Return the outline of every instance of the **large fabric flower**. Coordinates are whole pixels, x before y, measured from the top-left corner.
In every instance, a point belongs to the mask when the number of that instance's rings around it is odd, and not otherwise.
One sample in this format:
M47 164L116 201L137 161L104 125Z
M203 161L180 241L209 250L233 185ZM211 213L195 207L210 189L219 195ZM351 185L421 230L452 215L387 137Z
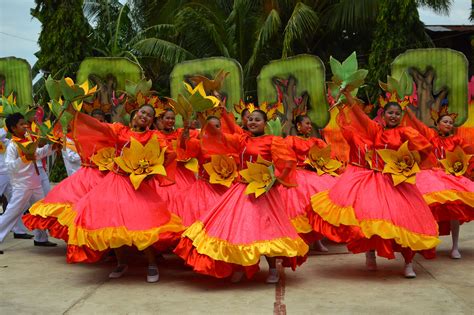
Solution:
M248 185L245 192L248 195L254 193L256 198L257 197L270 190L274 183L276 179L274 173L274 168L272 163L264 159L259 155L257 159L256 163L248 162L247 163L248 168L244 170L240 171L240 175L247 181Z
M329 174L333 176L339 176L335 171L341 167L342 163L338 161L331 158L331 149L330 144L323 148L319 148L317 145L313 145L313 147L309 150L307 158L304 162L309 165L316 170L318 175Z
M91 157L91 161L96 164L99 168L100 171L105 171L107 170L112 171L114 166L114 160L116 152L115 153L115 148L111 147L107 147L99 150L98 150L96 154Z
M203 166L206 171L210 176L209 182L212 184L220 184L225 186L230 187L235 178L238 176L237 167L235 160L231 157L224 155L211 155L211 162L204 164Z
M412 184L415 184L416 174L420 169L417 163L420 159L419 153L415 151L410 151L408 148L408 141L405 141L400 147L397 151L388 149L384 149L376 150L385 163L384 168L382 172L391 174L395 186L399 184L404 182Z
M130 174L130 179L135 189L137 190L144 179L148 176L156 174L166 176L166 171L164 165L163 166L166 148L161 149L160 144L156 136L153 136L144 146L133 137L131 139L131 143L129 148L124 148L121 156L114 159L118 166L125 172Z
M444 168L447 174L451 174L457 176L461 176L465 174L469 166L469 161L472 156L465 153L461 147L457 146L453 152L446 152L446 158L440 161Z

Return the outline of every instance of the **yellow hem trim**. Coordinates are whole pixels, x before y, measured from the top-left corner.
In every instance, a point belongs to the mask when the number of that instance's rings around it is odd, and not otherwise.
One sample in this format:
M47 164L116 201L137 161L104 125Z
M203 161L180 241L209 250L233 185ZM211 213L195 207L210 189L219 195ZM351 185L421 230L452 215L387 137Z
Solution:
M289 237L283 237L278 239L258 241L242 245L232 244L227 241L217 238L208 236L201 221L196 221L183 233L182 237L187 237L192 241L193 245L198 253L208 256L212 259L245 266L249 266L257 264L262 256L267 256L272 257L277 256L288 257L305 256L309 250L308 246L301 238L293 239Z
M451 190L446 190L442 191L434 192L422 195L427 204L430 205L434 203L438 203L443 204L454 201L460 201L469 206L474 208L474 192L470 192Z
M404 247L408 247L414 250L424 250L436 247L440 242L437 235L433 236L412 232L402 227L397 226L390 222L381 219L369 220L364 220L360 221L356 219L353 206L342 207L335 204L330 199L328 190L316 194L311 197L311 203L313 211L319 215L322 219L335 226L343 225L359 227L363 233L365 237L369 238L374 235L378 235L384 239L394 239L396 243Z
M76 212L72 210L71 204L65 203L45 203L42 199L34 204L29 210L30 214L35 216L39 216L45 218L51 217L55 217L60 224L64 226L68 226L72 225L76 216Z
M148 230L132 231L123 226L119 227L111 227L94 230L89 230L79 227L74 224L69 227L69 245L86 246L95 250L102 251L111 248L116 248L127 245L128 246L135 246L139 250L143 250L160 240L160 234L168 232L180 232L184 230L181 220L178 216L171 214L170 221L162 226Z
M313 230L306 215L299 215L291 219L291 223L298 233L304 234L312 232Z

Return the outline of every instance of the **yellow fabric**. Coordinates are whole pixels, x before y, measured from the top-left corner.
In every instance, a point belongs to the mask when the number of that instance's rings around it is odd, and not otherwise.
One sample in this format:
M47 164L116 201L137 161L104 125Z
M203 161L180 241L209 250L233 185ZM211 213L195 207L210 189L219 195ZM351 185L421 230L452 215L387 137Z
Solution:
M34 204L29 210L30 215L39 216L44 218L51 217L55 217L61 225L65 226L69 226L73 223L76 216L76 212L72 210L71 205L66 203L46 203L41 200Z
M291 222L295 229L296 229L297 233L299 233L303 234L312 232L313 230L306 215L299 215L291 219Z
M358 226L358 221L355 216L353 208L351 206L343 207L333 204L329 196L329 191L323 191L312 196L311 201L312 209L322 217L326 221L332 225L339 226L340 224L350 226Z
M293 239L289 237L285 237L271 240L258 241L250 244L241 244L243 245L232 244L227 241L213 237L208 236L201 221L196 221L183 233L183 237L187 237L193 241L193 245L198 253L208 256L212 259L245 266L250 266L258 263L262 255L271 257L276 256L288 257L305 256L309 249L308 246L301 238Z
M102 251L111 248L118 248L125 245L130 246L135 246L139 250L143 250L160 240L160 234L168 232L180 232L184 230L181 220L178 216L172 214L169 222L159 227L147 230L133 231L129 230L125 227L111 227L94 230L89 230L79 227L74 224L69 227L69 245L86 246L92 249Z
M437 236L433 236L412 232L402 227L394 225L393 223L383 220L364 220L360 221L356 219L354 210L351 206L345 207L338 206L331 201L328 190L316 194L311 197L311 203L313 211L317 213L322 219L335 226L343 225L359 227L366 238L370 238L374 235L378 235L384 239L393 239L398 244L404 247L408 247L414 250L424 250L436 247L440 242Z
M460 201L469 206L474 208L474 192L467 192L451 190L446 190L444 191L434 192L422 195L424 199L428 205L435 203L446 204L444 203L455 201Z

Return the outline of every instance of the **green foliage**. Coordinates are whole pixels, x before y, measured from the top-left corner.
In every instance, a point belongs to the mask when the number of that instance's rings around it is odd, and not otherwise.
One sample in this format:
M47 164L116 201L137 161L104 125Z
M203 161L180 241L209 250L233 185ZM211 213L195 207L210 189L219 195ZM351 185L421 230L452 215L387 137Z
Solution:
M65 179L67 177L67 173L63 160L61 156L57 156L51 169L49 177L50 181L54 183L58 183Z
M433 45L430 39L424 31L423 23L420 21L417 9L417 2L414 0L380 0L375 33L372 44L369 60L369 76L372 88L370 92L372 97L378 93L378 81L385 81L386 77L390 72L390 65L395 57L410 48L430 47Z
M81 61L90 54L90 47L88 36L90 33L90 28L83 14L82 5L82 0L35 0L36 7L31 10L31 15L42 23L42 30L39 37L38 43L40 47L40 51L35 54L38 58L38 60L34 67L36 71L40 70L46 74L50 74L55 78L59 78L63 76L69 76L73 77Z

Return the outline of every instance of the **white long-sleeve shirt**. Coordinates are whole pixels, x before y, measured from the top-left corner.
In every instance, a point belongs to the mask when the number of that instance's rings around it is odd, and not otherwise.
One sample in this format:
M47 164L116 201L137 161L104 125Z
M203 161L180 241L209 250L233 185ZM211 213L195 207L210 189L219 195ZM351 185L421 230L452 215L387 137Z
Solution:
M4 175L8 174L8 169L5 162L6 150L2 154L0 151L0 175ZM0 140L5 148L7 148L10 142L10 139L6 138L7 134L7 133L4 128L0 128Z
M66 146L66 147L62 149L62 158L63 156L64 163L68 176L70 176L78 170L81 166L81 159L78 153L71 149L70 147ZM73 144L73 140L68 138L66 140L68 144L69 143Z
M35 169L34 162L25 162L21 159L19 149L13 140L11 141L7 148L5 159L5 162L7 166L11 181L12 189L32 189L36 188L41 187L41 180L40 176L36 173ZM38 161L52 153L52 149L50 145L47 145L43 147L36 150L36 158Z

